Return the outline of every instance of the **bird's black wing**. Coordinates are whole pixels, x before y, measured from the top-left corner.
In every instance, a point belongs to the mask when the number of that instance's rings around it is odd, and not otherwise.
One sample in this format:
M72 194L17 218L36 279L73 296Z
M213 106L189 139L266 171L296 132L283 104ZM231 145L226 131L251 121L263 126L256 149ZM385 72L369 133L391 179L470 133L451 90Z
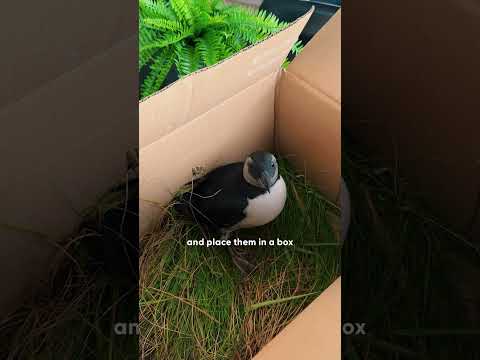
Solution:
M257 192L261 195L262 191L250 185L243 179L243 163L234 163L217 168L206 175L198 185L194 187L193 192L184 194L184 202L189 204L194 213L196 220L218 229L223 227L227 228L241 221L245 216L243 211L248 204L247 195Z

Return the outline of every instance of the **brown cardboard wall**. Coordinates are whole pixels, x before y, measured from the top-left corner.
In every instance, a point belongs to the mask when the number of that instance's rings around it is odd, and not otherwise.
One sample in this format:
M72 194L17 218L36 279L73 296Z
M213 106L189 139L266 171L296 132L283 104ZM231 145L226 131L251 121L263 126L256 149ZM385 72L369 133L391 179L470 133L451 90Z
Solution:
M289 360L293 359L304 360L340 360L341 352L341 279L339 278L334 282L281 332L254 357L254 360Z
M5 223L28 229L56 238L68 235L80 219L78 213L92 205L100 194L123 179L126 169L125 161L126 151L135 146L137 139L137 112L134 106L136 99L131 96L131 92L120 92L116 100L103 95L114 89L128 87L134 82L136 73L124 73L120 75L122 69L135 67L134 60L129 55L137 46L136 36L119 43L73 71L69 72L37 89L20 100L0 109L0 124L8 122L9 126L3 129L4 135L8 135L8 141L0 143L0 153L6 156L2 159L3 169L10 175L0 183L0 191L3 200L0 204L0 209ZM104 82L95 88L91 87L91 79L105 78ZM79 176L87 173L94 176ZM70 91L73 86L76 92Z
M80 2L74 1L49 0L45 2L39 1L28 2L16 1L9 2L8 10L0 11L0 20L5 30L0 33L0 42L2 49L0 59L0 68L3 74L2 83L7 85L0 90L0 108L11 102L16 101L63 74L72 70L99 54L132 36L136 36L137 30L136 24L130 20L137 12L137 2L108 0L104 1L85 0Z
M479 22L480 6L472 1L424 1L408 0L394 6L388 2L375 0L367 2L353 2L345 14L348 26L359 31L349 31L347 37L342 38L344 53L343 97L344 129L368 148L372 156L393 166L398 158L400 168L414 190L420 192L435 211L459 230L468 233L477 202L480 185L480 128L478 98L480 91L480 73L477 68L480 61L480 31Z
M136 71L123 71L128 68L136 70L136 59L129 56L138 49L136 35L118 43L75 69L45 83L0 109L0 123L5 124L1 130L6 140L0 143L2 170L6 175L0 183L1 202L0 209L2 216L0 230L0 273L9 279L4 278L0 291L5 295L0 306L0 317L20 304L23 297L35 290L49 268L49 261L57 241L65 240L75 229L81 219L80 213L87 207L94 205L100 195L125 178L126 168L126 152L137 145L138 128L137 97L135 92L119 90L117 97L104 95L119 89L131 88L137 81Z
M276 113L277 119L276 130L278 145L280 152L289 158L299 171L305 172L308 179L319 186L319 188L331 201L336 202L339 194L340 168L340 105L314 88L287 72L282 78L279 87L279 95L277 100L280 104L276 106ZM322 126L317 125L321 122Z
M161 205L165 205L172 197L181 185L189 181L192 176L192 168L198 166L210 169L226 163L243 160L249 153L259 149L269 150L273 148L274 97L275 93L276 72L247 88L200 117L189 122L151 144L141 149L140 154L140 172L141 176L140 191L141 208L140 217L141 229L146 229L160 215Z
M341 148L341 100L340 81L341 53L340 49L341 27L341 14L339 10L322 29L307 45L300 55L296 58L283 75L280 81L275 104L276 128L276 139L280 152L289 157L299 170L310 169L305 173L309 179L319 186L320 190L334 202L338 200L340 182Z

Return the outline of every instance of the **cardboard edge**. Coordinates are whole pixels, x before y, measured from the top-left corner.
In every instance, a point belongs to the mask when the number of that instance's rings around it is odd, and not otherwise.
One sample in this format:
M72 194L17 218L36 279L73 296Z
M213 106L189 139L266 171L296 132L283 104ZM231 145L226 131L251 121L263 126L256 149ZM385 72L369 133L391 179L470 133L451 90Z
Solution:
M275 146L283 153L290 154L295 147L300 155L310 154L306 147L312 146L325 155L321 161L310 156L301 157L316 165L308 178L318 187L331 202L339 205L341 174L341 99L337 98L336 94L331 94L322 87L298 74L298 71L290 71L296 66L299 70L308 65L313 67L323 52L312 51L300 53L290 66L282 72L282 77L277 84L275 106ZM322 35L322 27L310 42L312 50L320 48L328 53L325 55L328 59L332 53L331 47L338 47L341 16L341 12L337 12L324 27L328 31ZM311 128L317 122L316 128L324 130L317 133L300 128L295 125L296 117L301 115L305 116L305 120ZM334 76L326 80L335 82L334 88L341 79ZM332 68L328 67L324 71L340 71L337 65ZM304 172L304 166L297 162L296 166L299 171ZM305 74L305 69L303 68L300 74ZM328 45L322 44L325 38ZM320 118L322 111L325 118Z
M338 276L330 285L299 314L282 330L255 355L252 360L304 359L315 359L334 360L341 358L341 276ZM325 329L325 331L315 331L320 328Z
M223 105L248 91L259 83L266 81L275 73L271 73L261 78L254 83L241 90L232 96L227 98L218 104L214 107L205 112L186 123L176 128L157 139L144 146L139 149L139 153L140 155L151 147L161 141L164 141L170 137L175 136L180 131L185 131L181 129L191 126L193 126L196 121L207 115L218 107ZM277 82L279 78L278 75L279 70L276 74L277 74Z
M341 30L342 12L340 8L314 36L305 46L303 51L295 57L289 67L285 70L288 74L292 75L306 83L310 86L321 92L333 100L340 104L341 102L341 57ZM330 41L339 42L338 49L338 54L332 51L328 51L327 57L331 56L335 54L338 58L339 76L339 93L332 91L327 91L333 89L325 89L325 79L321 77L321 82L313 85L311 79L307 78L302 70L305 66L302 60L310 57L314 57L314 51L318 52L320 47L322 51L325 50L324 39L328 42Z

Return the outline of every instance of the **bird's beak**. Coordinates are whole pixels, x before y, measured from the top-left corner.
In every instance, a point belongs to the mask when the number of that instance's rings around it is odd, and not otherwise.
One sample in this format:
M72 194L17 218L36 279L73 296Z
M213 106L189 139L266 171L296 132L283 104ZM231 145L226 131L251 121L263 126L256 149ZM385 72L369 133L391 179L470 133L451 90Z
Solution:
M268 175L264 172L262 172L261 179L261 181L264 186L269 193L270 193L270 184L268 179Z

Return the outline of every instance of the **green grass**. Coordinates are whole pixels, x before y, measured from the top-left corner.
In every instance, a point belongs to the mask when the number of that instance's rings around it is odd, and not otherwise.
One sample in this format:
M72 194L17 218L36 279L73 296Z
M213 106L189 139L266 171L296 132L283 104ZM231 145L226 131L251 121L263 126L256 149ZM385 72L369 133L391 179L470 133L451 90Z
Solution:
M138 336L114 336L114 323L136 321L138 306L138 297L137 274L128 267L124 257L119 256L117 265L104 255L109 251L120 252L126 243L127 231L122 231L119 219L123 217L125 210L130 211L134 210L126 207L127 193L138 205L136 192L131 189L128 193L124 185L107 193L85 215L85 221L77 234L58 244L58 257L52 262L48 282L41 284L34 299L23 304L21 308L0 323L0 359L17 360L49 360L59 359L83 360L110 359L129 360L138 358ZM138 216L126 217L124 229L138 223ZM131 255L138 258L134 250ZM118 271L124 269L123 273Z
M140 316L142 335L140 339L141 358L154 359L248 359L272 338L339 274L339 246L324 245L337 240L337 233L327 219L338 217L338 210L282 162L282 173L289 185L288 204L280 218L269 226L243 233L244 238L277 236L295 240L295 248L258 248L259 268L249 277L242 279L224 248L186 248L185 239L199 237L199 229L191 224L181 223L169 212L157 232L144 238L140 262L141 273ZM351 231L342 251L342 303L343 321L366 323L367 336L347 336L343 338L344 358L368 360L439 359L477 359L480 315L475 299L479 299L480 257L478 248L467 238L456 233L432 215L395 171L378 166L359 154L362 150L349 143L344 147L342 172L351 192L353 208ZM139 356L136 336L113 336L112 330L114 322L135 321L138 299L133 279L136 275L121 257L118 264L99 263L99 244L111 250L122 246L106 242L103 215L113 209L122 214L125 203L125 191L108 193L99 203L92 217L98 220L61 245L70 256L52 264L52 278L33 302L27 304L0 324L1 337L0 359L134 359ZM136 193L128 193L135 201Z
M287 182L288 196L285 208L279 217L272 223L260 228L246 230L237 235L242 239L294 239L294 247L263 246L252 249L256 255L258 266L252 274L244 278L233 264L226 248L214 247L186 246L186 240L202 238L200 229L196 224L180 221L172 211L168 211L156 231L143 238L140 259L140 346L142 358L178 360L250 359L338 276L340 268L340 249L337 232L334 224L338 223L339 210L331 204L313 187L305 182L304 177L296 174L285 160L280 159L280 172Z

